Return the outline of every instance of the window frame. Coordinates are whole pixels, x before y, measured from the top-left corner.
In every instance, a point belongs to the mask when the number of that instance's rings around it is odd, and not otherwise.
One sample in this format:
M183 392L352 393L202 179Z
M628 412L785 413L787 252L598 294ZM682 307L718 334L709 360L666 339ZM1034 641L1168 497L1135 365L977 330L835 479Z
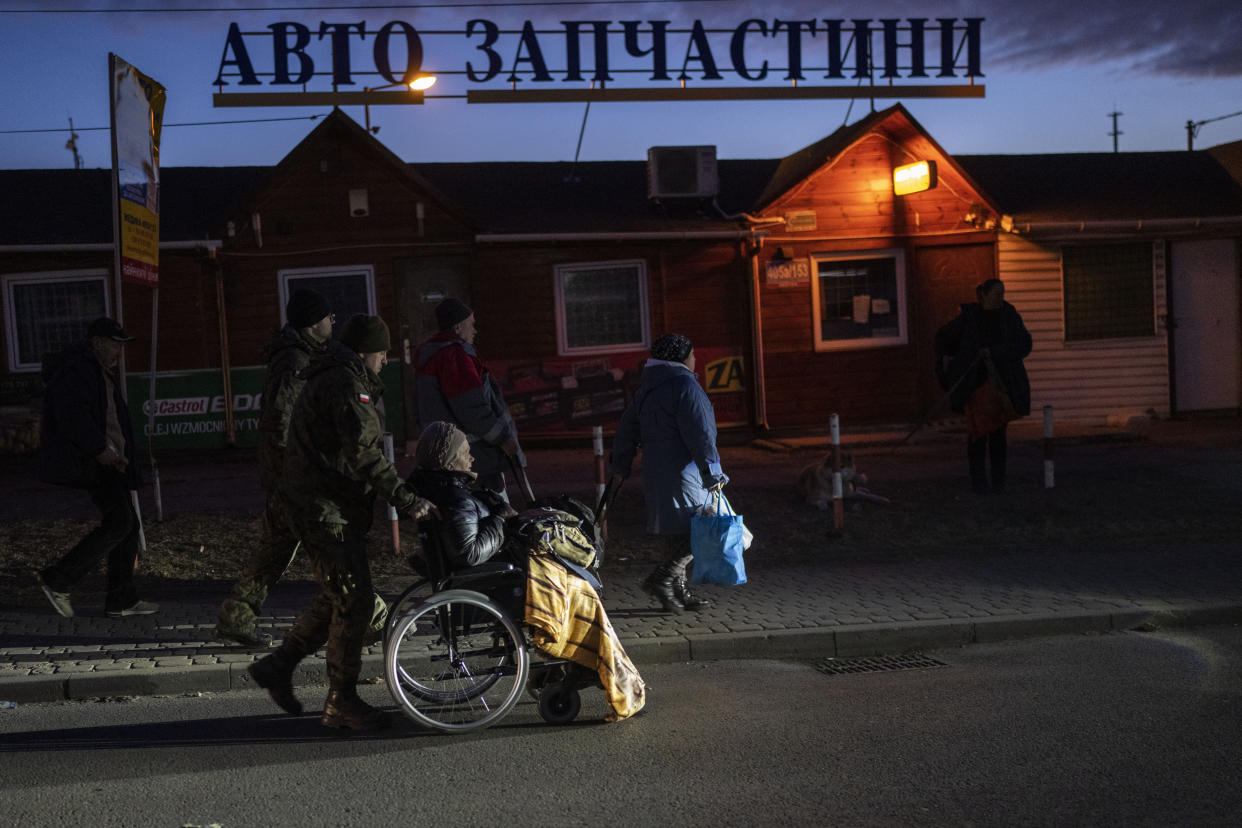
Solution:
M598 262L578 262L558 264L554 268L554 287L558 356L574 356L613 353L636 350L644 350L650 348L650 312L647 262L643 259L627 259ZM640 307L639 317L641 328L641 341L590 346L574 347L569 345L564 290L564 276L569 272L616 269L633 266L637 278Z
M376 315L376 299L374 275L374 266L370 264L299 268L283 268L277 271L280 321L282 326L288 323L286 308L290 297L296 288L291 289L289 285L299 279L320 278L331 275L346 276L361 275L366 281L367 315ZM343 325L346 319L338 318L337 332Z
M909 339L908 303L906 285L908 276L905 248L894 247L878 249L822 252L810 254L812 323L814 350L818 352L847 351L908 345ZM898 334L894 336L825 340L822 335L821 299L819 267L822 262L869 260L890 259L894 261L894 270L896 294Z
M29 373L41 370L42 362L24 363L18 361L20 349L17 340L16 308L13 293L15 286L26 284L68 282L97 282L102 285L104 301L104 316L112 317L112 298L110 288L110 271L106 268L76 268L68 270L23 272L4 274L2 278L7 358L8 370L13 373ZM86 336L86 329L92 319L83 320L82 336Z
M1161 336L1159 320L1160 307L1157 282L1160 272L1158 242L1137 239L1133 240L1065 242L1058 246L1058 262L1060 273L1061 303L1061 330L1062 342L1071 347L1095 344L1105 344L1129 341L1139 341ZM1147 275L1147 287L1150 292L1151 308L1150 330L1142 333L1123 333L1113 336L1072 336L1070 329L1070 309L1066 278L1065 251L1070 248L1109 248L1128 247L1147 247L1150 261L1150 271Z

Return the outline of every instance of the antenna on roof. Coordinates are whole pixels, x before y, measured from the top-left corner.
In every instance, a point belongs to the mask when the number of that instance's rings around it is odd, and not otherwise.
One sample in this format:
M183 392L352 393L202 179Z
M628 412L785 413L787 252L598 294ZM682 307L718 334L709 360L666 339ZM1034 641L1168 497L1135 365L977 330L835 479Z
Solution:
M1113 124L1113 128L1112 133L1107 133L1113 137L1113 152L1116 153L1119 151L1118 146L1118 136L1123 134L1118 128L1118 118L1124 114L1118 111L1110 112L1107 117L1111 117Z

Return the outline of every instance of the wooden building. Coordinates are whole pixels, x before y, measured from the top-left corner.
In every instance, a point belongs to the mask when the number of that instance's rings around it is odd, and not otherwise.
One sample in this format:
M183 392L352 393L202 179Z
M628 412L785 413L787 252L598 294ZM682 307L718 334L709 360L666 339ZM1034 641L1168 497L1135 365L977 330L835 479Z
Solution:
M408 359L414 346L433 332L434 305L454 294L476 308L480 347L528 437L579 434L592 424L614 425L654 337L675 330L695 341L701 375L723 426L753 432L824 428L835 411L847 428L914 422L941 397L933 377L932 337L984 278L1000 276L1036 339L1029 361L1034 405L1055 404L1060 416L1100 424L1137 413L1239 408L1242 370L1238 288L1242 192L1224 153L1202 152L952 157L899 105L876 112L783 159L716 160L713 147L653 147L646 162L405 164L342 112L334 111L273 168L175 168L162 170L161 254L157 325L151 289L127 285L121 291L124 323L139 339L127 351L131 403L162 448L205 448L253 441L264 342L282 322L286 298L301 285L327 294L340 319L356 311L383 315L397 338L385 396L389 423L399 442L416 437ZM0 171L9 194L0 239L3 322L0 402L8 422L0 451L28 448L41 355L77 337L94 316L115 313L108 171ZM934 163L936 187L896 196L893 169L924 160ZM148 371L152 333L158 338L154 405Z

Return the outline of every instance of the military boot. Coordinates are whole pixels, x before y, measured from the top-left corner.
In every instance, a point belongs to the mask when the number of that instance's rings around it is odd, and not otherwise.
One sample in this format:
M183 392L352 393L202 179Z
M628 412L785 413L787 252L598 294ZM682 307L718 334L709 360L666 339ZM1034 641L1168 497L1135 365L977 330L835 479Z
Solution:
M388 713L370 705L361 699L353 689L331 689L325 702L321 721L324 726L364 731L382 729L390 725Z
M684 576L674 577L673 590L675 596L687 610L696 611L707 608L713 604L712 600L692 595L688 587L687 581Z
M675 589L676 575L666 566L660 566L649 575L642 583L642 589L658 599L666 612L679 613L683 612L685 607L677 596Z
M297 663L279 650L277 651L250 665L248 671L258 686L267 690L273 701L286 712L293 715L300 715L304 708L293 692L292 675Z

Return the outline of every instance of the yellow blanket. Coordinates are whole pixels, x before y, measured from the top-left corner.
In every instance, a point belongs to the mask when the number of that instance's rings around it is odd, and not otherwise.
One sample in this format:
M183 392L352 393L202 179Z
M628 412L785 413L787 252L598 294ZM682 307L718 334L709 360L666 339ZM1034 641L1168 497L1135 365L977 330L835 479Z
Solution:
M525 616L534 631L533 642L538 648L554 657L566 659L596 671L612 710L605 721L613 722L635 715L645 704L645 684L625 652L594 589L585 581L551 558L533 555L528 558L528 581Z

